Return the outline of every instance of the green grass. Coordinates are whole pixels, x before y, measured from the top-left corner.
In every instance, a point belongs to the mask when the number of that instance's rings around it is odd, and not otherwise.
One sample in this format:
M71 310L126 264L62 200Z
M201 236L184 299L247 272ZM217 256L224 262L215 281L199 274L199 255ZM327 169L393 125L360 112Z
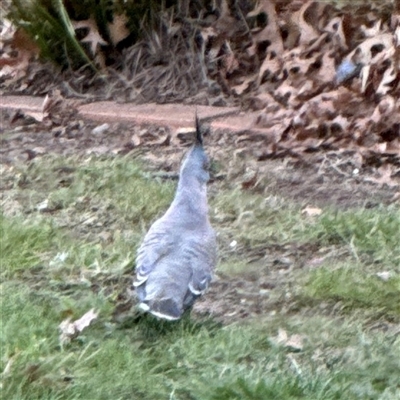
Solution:
M323 244L333 244L346 245L351 249L354 256L357 260L361 255L368 255L371 261L381 263L388 267L396 267L400 273L400 246L398 246L400 235L400 209L396 204L388 207L381 207L371 210L362 209L345 211L330 210L329 212L323 214L318 223L314 226L311 234L311 238L316 238Z
M64 399L111 398L129 399L136 396L145 399L172 398L249 399L263 398L302 399L340 399L346 392L349 399L377 398L384 392L395 394L397 378L400 371L400 338L385 337L382 333L363 333L357 321L350 324L326 319L309 318L254 322L243 326L235 324L225 327L205 321L193 321L188 318L166 327L154 320L143 318L125 330L110 322L106 311L79 339L66 347L59 346L57 327L65 311L61 299L48 294L41 295L22 284L2 285L4 323L2 327L3 368L6 361L13 357L12 373L3 378L3 396L12 399L58 398ZM271 338L282 323L288 331L300 333L307 339L303 353L291 354L282 346L274 344ZM101 301L88 293L84 301L86 307L98 306ZM81 298L72 305L75 311L82 309Z
M82 336L68 346L59 347L57 327L65 311L61 299L48 294L41 295L23 284L2 285L3 317L2 333L3 365L12 357L11 373L3 378L3 396L10 399L58 398L63 399L111 398L125 399L132 398L155 399L159 398L240 399L274 398L283 399L342 399L345 392L348 399L382 398L395 399L400 390L397 385L400 371L400 339L379 333L364 333L358 321L347 322L322 318L291 318L259 321L244 325L220 326L210 321L194 321L187 318L177 323L166 326L148 318L144 318L123 329L110 322L106 311ZM288 332L301 333L306 340L302 353L292 353L273 341L278 326L284 326ZM98 306L101 301L88 292L85 298L77 300L72 304L74 311L82 309L82 299L86 307Z
M51 224L41 221L35 221L34 219L26 220L19 218L8 219L0 214L0 229L1 271L1 275L24 271L25 269L35 267L40 265L42 258L46 256L54 241L53 239L54 229Z
M394 400L400 397L400 337L390 325L400 321L399 237L399 208L395 206L346 211L327 209L318 217L308 217L301 213L303 206L281 199L267 198L218 184L210 203L211 218L218 232L223 261L219 267L220 271L236 280L247 279L248 273L257 274L260 262L249 265L246 260L254 247L264 246L276 258L282 249L312 248L312 253L340 252L340 258L327 258L321 267L297 269L286 275L273 291L278 298L289 290L294 294L284 304L274 303L274 313L257 318L222 324L211 319L189 316L176 323L162 323L150 317L139 317L134 312L122 322L113 316L129 284L136 249L149 224L166 209L173 195L175 183L154 178L142 164L129 158L76 158L46 157L15 168L1 177L6 187L2 201L4 212L0 219L2 280L1 289L1 394L8 399L193 399L365 399ZM58 326L67 316L77 319L92 307L99 311L99 318L70 344L60 344ZM279 328L303 338L303 349L295 353L276 340ZM388 330L371 330L367 327L379 322L388 325ZM389 270L391 278L384 282L375 273ZM233 239L239 243L234 251L229 245ZM290 314L286 313L288 302L294 305ZM47 209L37 207L47 199Z
M400 294L400 274L395 275L385 282L376 275L372 275L365 270L362 264L356 264L337 267L324 267L311 273L302 293L312 299L319 300L329 300L335 302L342 302L344 308L350 311L359 308L365 309L367 311L385 315L396 320L400 320L400 301L397 301Z

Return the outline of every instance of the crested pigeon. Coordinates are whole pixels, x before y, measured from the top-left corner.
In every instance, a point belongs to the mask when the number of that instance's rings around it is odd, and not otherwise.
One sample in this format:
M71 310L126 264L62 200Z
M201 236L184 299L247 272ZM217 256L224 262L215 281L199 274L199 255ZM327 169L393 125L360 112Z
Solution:
M136 278L133 283L139 302L139 308L152 314L159 318L169 320L176 320L180 318L185 310L190 309L198 297L204 293L210 283L217 259L217 252L216 235L208 219L207 186L209 179L209 159L203 148L203 143L199 120L196 114L196 135L194 144L187 154L181 166L178 184L174 198L170 206L164 215L153 223L138 250L136 261Z
M361 63L354 63L352 60L348 59L344 59L339 65L336 70L336 74L335 79L337 85L343 84L342 83L350 80L355 77L359 76L360 73L363 66Z

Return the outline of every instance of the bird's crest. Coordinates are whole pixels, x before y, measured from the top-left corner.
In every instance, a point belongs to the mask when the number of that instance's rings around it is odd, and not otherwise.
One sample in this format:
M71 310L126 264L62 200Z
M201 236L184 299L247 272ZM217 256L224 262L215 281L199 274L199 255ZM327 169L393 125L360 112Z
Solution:
M203 144L203 137L201 132L200 121L198 117L197 110L196 108L195 118L196 134L196 140L195 144L198 145L202 146Z

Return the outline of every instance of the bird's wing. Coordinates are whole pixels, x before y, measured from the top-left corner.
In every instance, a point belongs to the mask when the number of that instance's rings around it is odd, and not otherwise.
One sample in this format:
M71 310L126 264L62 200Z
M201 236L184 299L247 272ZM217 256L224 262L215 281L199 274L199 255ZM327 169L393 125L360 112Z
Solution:
M168 254L173 246L173 239L170 232L168 232L162 224L154 223L146 235L138 251L136 259L136 278L133 284L135 287L139 286L145 282L150 274L154 269L161 258Z
M191 245L190 256L190 263L192 270L192 276L188 286L191 293L197 296L203 294L207 288L212 278L213 273L217 260L217 245L214 231L211 228L206 235L202 235L200 240L193 241Z

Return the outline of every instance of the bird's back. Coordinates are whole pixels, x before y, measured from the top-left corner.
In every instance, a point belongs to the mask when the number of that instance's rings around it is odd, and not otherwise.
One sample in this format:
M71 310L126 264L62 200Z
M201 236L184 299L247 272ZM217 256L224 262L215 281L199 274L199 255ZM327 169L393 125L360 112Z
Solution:
M216 261L216 240L215 233L208 221L200 226L182 230L182 220L171 218L174 214L170 212L168 220L164 217L154 223L145 238L138 252L137 267L145 271L147 264L149 272L144 282L137 285L137 294L142 308L162 318L171 319L178 319L186 309L192 306L194 302L206 289L211 280Z

